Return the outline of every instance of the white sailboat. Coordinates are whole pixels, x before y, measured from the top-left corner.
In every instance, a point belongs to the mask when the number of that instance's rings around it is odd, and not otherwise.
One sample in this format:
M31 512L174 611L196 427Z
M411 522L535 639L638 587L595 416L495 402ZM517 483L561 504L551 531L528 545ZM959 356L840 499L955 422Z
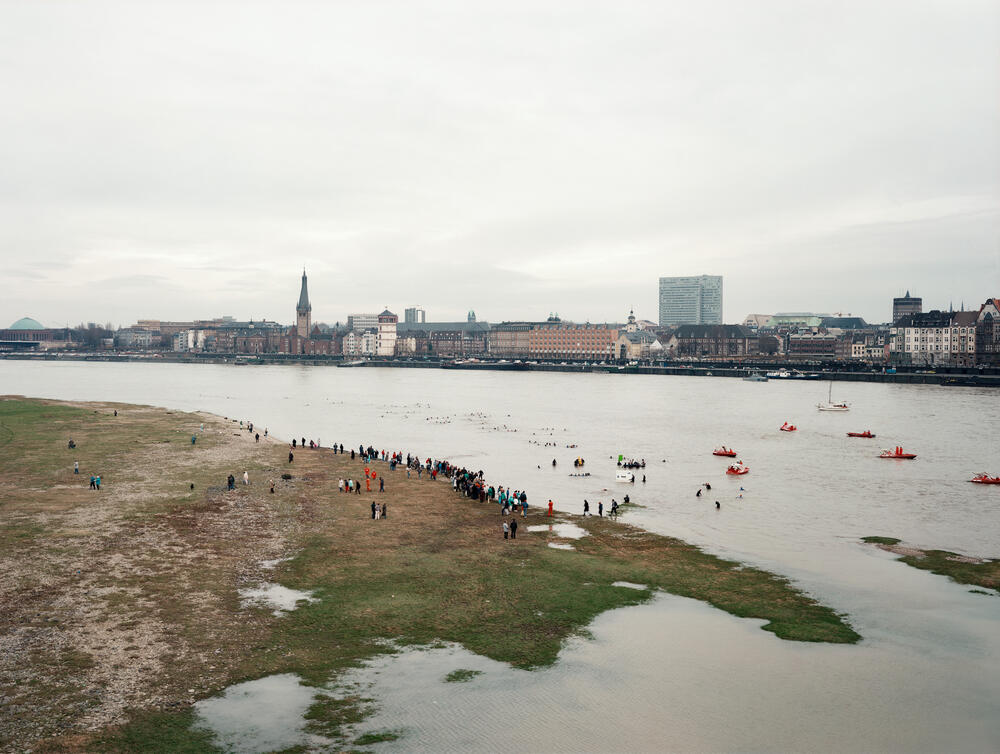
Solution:
M849 405L844 402L833 403L832 398L832 382L831 380L828 395L828 401L825 403L821 403L817 404L818 410L825 411L849 411Z

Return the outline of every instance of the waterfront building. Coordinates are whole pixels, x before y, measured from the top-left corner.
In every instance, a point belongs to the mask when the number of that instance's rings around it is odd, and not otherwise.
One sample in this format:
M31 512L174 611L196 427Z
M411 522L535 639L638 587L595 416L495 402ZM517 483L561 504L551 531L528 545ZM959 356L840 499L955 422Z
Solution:
M522 359L528 357L529 347L529 334L538 323L519 321L514 322L503 322L492 327L488 333L487 342L487 351L491 357L501 359Z
M375 352L377 356L384 357L391 357L395 355L396 351L396 344L398 316L386 309L382 313L378 315L377 338Z
M991 298L986 301L977 314L975 347L976 362L981 364L1000 365L1000 298Z
M665 347L665 355L676 358L704 357L723 358L740 358L757 355L759 351L759 339L750 329L741 325L681 325L674 331Z
M401 323L397 325L397 355L415 355L454 358L478 357L487 355L489 333L491 329L489 322L466 321L462 322L414 323Z
M311 322L311 306L308 295L306 270L303 269L300 294L296 310L296 335L300 338L306 339L310 337L312 331Z
M651 330L639 326L633 311L630 311L626 326L620 331L614 347L614 352L618 359L623 361L646 360L660 356L662 352L663 347Z
M45 350L65 348L73 344L72 331L68 328L46 328L38 321L29 317L24 317L11 324L9 328L0 330L0 351Z
M119 328L114 337L115 341L115 346L120 349L133 350L141 350L150 349L155 345L161 344L161 334L159 330L150 330L141 328L131 327L129 328Z
M563 322L556 318L528 331L528 356L533 359L568 360L607 360L615 358L614 346L621 328L616 324L600 324Z
M922 297L911 297L909 290L907 290L905 296L901 297L893 298L892 323L896 324L902 317L914 314L918 314L922 313Z
M976 359L976 341L978 312L945 312L933 310L926 313L909 314L902 317L890 328L890 358L895 363L919 365L949 364L973 364Z
M789 334L788 338L787 357L792 358L824 359L847 358L850 351L850 343L839 338L837 334L825 331L802 331ZM846 344L846 351L842 348L837 348L840 343Z
M702 275L689 277L659 277L659 325L664 326L672 326L688 324L709 325L722 324L723 294L723 276Z
M417 307L411 307L404 310L404 322L407 324L422 324L426 322L426 311Z

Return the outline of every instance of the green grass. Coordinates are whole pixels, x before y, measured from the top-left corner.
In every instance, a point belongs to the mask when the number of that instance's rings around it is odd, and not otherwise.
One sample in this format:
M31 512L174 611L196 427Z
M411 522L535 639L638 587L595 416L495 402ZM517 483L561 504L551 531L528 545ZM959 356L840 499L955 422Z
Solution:
M475 677L481 675L482 671L467 669L458 669L446 674L444 681L450 683L456 683L467 682L471 680Z
M357 738L354 742L355 745L364 746L382 742L394 741L400 738L402 734L397 731L384 731L380 732L365 734Z
M968 562L969 558L960 554L942 550L921 550L916 554L902 554L899 560L912 567L948 577L955 582L1000 591L1000 559L976 559L984 562ZM865 537L862 541L891 546L900 543L901 540L888 537ZM992 592L982 592L988 594Z
M867 536L862 538L863 542L874 544L893 545L898 544L902 541L896 538L880 536Z

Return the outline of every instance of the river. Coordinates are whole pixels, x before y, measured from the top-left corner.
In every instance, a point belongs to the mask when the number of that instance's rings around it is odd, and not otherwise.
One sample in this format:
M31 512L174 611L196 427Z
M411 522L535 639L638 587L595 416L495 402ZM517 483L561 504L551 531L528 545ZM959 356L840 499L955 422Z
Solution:
M670 595L598 618L590 640L569 642L556 667L528 674L490 665L481 677L426 693L451 664L479 662L456 648L399 656L395 672L372 672L373 693L385 702L369 723L372 729L401 727L405 737L386 749L695 750L995 751L1000 749L1000 600L898 563L893 557L858 541L871 533L899 537L909 544L983 556L1000 555L1000 489L967 483L979 470L1000 473L1000 400L988 389L835 382L832 397L852 404L849 413L820 413L814 404L827 400L827 383L774 381L759 384L724 378L318 367L0 361L0 393L78 400L107 400L204 411L251 420L274 435L374 446L443 458L486 470L489 480L526 490L531 503L579 513L583 503L629 496L642 506L627 515L632 523L700 545L706 550L773 570L846 615L865 640L852 648L784 643L745 620ZM739 478L724 475L727 461L710 454L721 443L734 447L752 472ZM633 485L614 481L618 454L646 460ZM914 462L878 459L878 449L898 445L919 455ZM846 431L874 431L877 439L848 439ZM591 477L571 477L578 456ZM800 427L794 434L777 431L784 420ZM713 488L694 497L703 481Z

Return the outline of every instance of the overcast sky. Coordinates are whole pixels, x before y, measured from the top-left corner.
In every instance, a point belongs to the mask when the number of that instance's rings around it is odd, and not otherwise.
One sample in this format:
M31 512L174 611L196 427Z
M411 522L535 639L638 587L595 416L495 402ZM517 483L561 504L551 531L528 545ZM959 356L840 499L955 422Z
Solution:
M139 318L184 319L228 315L292 322L302 267L308 270L314 321L343 321L348 313L422 304L431 320L463 319L470 308L486 321L545 318L552 311L576 320L623 320L632 305L638 317L656 320L658 276L723 274L725 321L776 311L850 312L881 323L890 317L891 298L908 289L930 308L1000 296L1000 2L824 1L560 2L153 3L0 2L0 328L27 314L52 327L87 320L127 325Z

